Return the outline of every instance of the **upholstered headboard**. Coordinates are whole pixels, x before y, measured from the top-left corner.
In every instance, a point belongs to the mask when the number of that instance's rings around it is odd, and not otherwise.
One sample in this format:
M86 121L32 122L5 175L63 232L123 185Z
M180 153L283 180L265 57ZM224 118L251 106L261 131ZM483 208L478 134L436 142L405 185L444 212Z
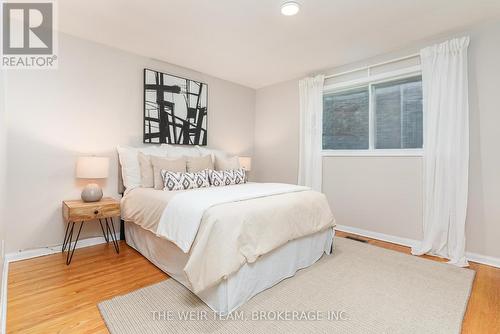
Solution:
M123 182L122 172L121 163L120 165L120 161L118 158L118 193L121 195L123 195L126 189Z

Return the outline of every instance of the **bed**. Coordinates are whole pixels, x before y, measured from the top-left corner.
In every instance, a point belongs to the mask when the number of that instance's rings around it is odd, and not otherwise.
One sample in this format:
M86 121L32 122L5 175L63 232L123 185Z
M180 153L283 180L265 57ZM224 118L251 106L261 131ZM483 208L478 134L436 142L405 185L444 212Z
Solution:
M192 291L212 309L222 315L230 313L260 292L295 274L298 270L312 265L324 255L332 253L335 221L324 195L306 188L293 185L266 183L244 183L246 184L179 191L166 191L139 187L125 191L121 202L124 236L127 243L168 275Z

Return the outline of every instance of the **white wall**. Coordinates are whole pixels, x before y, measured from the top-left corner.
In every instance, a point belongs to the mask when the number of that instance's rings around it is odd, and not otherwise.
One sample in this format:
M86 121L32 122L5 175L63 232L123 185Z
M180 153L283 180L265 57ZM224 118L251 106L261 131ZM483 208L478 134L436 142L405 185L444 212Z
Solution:
M140 145L142 141L143 93L143 71L145 67L201 81L208 83L209 93L208 145L231 153L253 155L255 94L254 90L180 67L156 61L102 45L72 37L64 34L59 36L59 69L50 71L10 71L7 76L6 107L9 116L7 158L8 163L7 198L7 252L62 244L64 226L61 216L61 200L79 198L83 183L74 179L75 158L82 153L111 156L111 176L103 183L105 195L117 197L117 156L114 149L120 144ZM94 223L84 227L83 238L100 235L100 231Z
M323 161L323 190L327 196L332 210L339 225L345 225L411 239L417 239L421 238L422 204L420 199L422 195L422 159L418 157L325 157Z
M469 201L466 233L467 251L500 258L500 243L498 239L500 232L500 157L498 146L500 142L500 109L498 101L498 81L500 77L500 42L500 22L488 22L463 31L435 37L412 45L407 48L360 63L352 64L324 72L328 74L399 57L417 52L420 48L455 36L467 34L471 36L469 71L470 111L470 158ZM323 187L337 218L337 223L381 233L413 239L420 239L422 235L422 189L421 158L397 157L324 157ZM256 180L297 182L298 131L298 80L294 80L257 90L255 141L255 176ZM277 127L277 133L271 132Z
M293 183L297 182L299 150L299 138L298 134L299 124L299 98L298 83L295 81L289 81L284 83L257 90L256 99L255 134L255 154L253 172L254 178L264 182L272 181L277 182Z
M5 219L6 172L6 122L4 86L4 72L0 69L0 286L2 286L4 258L4 251L3 246L5 237L4 228L6 220ZM2 301L4 297L2 294L3 290L0 290L0 305L2 305ZM1 327L3 313L0 316L0 325Z

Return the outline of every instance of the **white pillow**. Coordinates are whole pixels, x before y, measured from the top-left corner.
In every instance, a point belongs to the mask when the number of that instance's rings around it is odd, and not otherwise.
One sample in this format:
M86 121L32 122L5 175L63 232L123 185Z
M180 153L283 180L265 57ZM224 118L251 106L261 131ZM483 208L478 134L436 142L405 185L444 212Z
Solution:
M217 156L217 158L221 158L223 159L228 157L228 155L226 152L219 150L207 148L208 147L195 146L198 151L199 151L201 156L209 155L209 153L212 157L212 161L214 164Z
M184 157L182 156L189 157L200 157L201 155L199 151L193 146L172 145L168 144L163 144L162 143L161 148L166 150L167 157L173 158Z
M138 153L141 152L147 155L162 156L166 156L166 151L159 146L150 146L142 148L138 148L126 146L118 146L117 149L122 170L123 183L127 191L141 186L141 181L140 168L138 156Z

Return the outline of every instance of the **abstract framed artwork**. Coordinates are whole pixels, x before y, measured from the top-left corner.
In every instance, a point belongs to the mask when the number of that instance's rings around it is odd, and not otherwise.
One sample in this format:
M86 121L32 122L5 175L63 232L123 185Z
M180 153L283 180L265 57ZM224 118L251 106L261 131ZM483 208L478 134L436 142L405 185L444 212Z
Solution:
M204 83L144 68L144 135L143 139L144 143L160 143L186 145L207 145L207 121L208 85Z

